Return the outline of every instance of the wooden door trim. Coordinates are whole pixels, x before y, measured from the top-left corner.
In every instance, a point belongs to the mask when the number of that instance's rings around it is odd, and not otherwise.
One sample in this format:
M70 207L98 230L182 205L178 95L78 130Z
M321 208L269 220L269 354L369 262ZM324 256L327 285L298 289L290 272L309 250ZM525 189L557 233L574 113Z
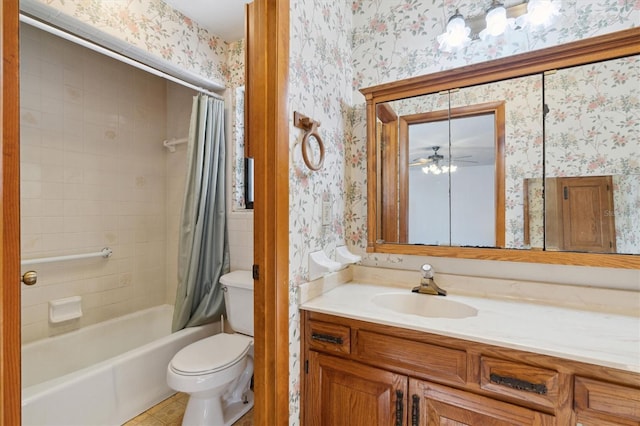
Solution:
M433 111L411 114L399 117L400 135L398 145L400 163L398 175L399 185L399 210L400 236L404 231L404 239L396 240L401 243L408 242L408 195L409 179L408 156L409 148L408 125L447 120L454 118L470 117L488 114L494 114L495 178L494 196L495 222L495 246L499 248L505 248L506 229L505 218L506 187L505 176L505 138L506 116L504 101L493 101L484 103Z
M255 0L253 5L252 34L247 45L247 72L249 107L248 133L251 137L250 150L254 157L256 188L254 206L254 261L259 269L259 278L255 281L254 290L255 355L254 360L255 423L261 425L289 425L289 252L289 176L288 171L289 147L288 91L289 41L289 0Z
M12 426L21 424L21 419L20 320L20 224L19 201L19 151L19 41L18 0L4 0L0 5L0 34L3 63L0 77L2 81L2 91L0 104L2 120L0 143L2 147L2 158L0 165L2 176L2 183L0 201L2 216L0 223L0 235L2 239L0 246L0 272L2 276L0 283L0 426Z

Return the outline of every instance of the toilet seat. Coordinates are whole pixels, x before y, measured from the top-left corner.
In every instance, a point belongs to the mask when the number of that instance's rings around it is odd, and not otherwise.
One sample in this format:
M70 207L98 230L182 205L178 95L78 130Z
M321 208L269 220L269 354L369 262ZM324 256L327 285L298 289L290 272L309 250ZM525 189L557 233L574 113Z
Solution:
M250 348L253 342L253 338L239 334L228 334L222 333L201 340L191 344L180 350L173 358L169 366L171 370L177 374L187 376L194 376L214 373L226 369L243 360Z

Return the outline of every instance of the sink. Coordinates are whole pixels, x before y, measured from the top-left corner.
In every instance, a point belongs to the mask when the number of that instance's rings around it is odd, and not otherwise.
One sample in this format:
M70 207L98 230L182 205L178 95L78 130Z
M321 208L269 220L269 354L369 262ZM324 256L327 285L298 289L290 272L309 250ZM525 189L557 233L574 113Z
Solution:
M478 312L477 309L463 303L449 300L441 296L426 295L408 292L406 293L389 293L376 295L372 298L373 303L382 308L388 309L398 313L415 315L433 318L447 318L456 319L476 316Z

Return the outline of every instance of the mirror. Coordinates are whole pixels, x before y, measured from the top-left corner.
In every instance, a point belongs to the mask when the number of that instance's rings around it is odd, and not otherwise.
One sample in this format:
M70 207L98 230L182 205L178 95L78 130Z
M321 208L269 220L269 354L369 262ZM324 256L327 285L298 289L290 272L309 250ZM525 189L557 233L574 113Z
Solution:
M544 80L546 113L545 118L545 250L558 250L636 254L640 253L640 95L640 55L571 67L546 75Z
M369 195L375 194L375 202L368 202L369 251L472 258L578 264L640 267L638 256L612 256L591 253L640 254L640 162L638 60L640 31L636 29L566 45L361 90L367 100L369 162L368 173ZM494 104L494 112L481 110L488 104ZM504 119L500 123L497 105L502 107Z

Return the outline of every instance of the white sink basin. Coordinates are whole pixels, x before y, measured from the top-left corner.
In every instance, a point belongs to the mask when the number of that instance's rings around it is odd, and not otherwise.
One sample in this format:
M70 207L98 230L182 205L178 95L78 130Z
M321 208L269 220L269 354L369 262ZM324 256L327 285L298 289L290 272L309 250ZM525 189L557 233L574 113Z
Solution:
M374 296L372 300L377 306L400 313L433 318L464 318L476 316L478 312L475 308L459 302L448 300L442 296L427 295L408 292L406 293L387 293Z

